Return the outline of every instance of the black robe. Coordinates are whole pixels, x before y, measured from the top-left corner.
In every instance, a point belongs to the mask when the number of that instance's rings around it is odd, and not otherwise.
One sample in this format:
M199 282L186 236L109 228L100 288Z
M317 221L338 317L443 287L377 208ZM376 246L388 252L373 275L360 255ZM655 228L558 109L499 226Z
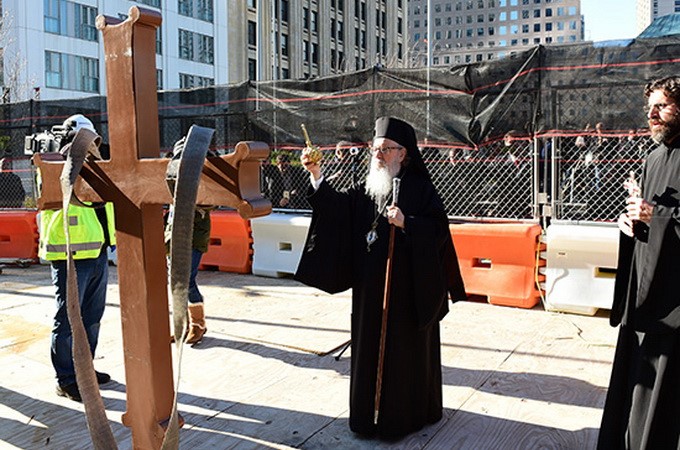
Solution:
M680 141L669 147L662 145L650 154L644 166L641 181L643 197L655 205L650 225L636 221L633 238L620 234L619 258L612 311L610 319L613 326L621 324L609 388L604 409L598 444L598 448L680 448L680 271Z
M363 186L340 193L324 181L316 192L310 189L309 201L313 208L313 216L306 244L295 279L332 293L352 288L350 410L350 428L355 432L368 435L376 433L382 438L391 439L400 437L437 421L442 417L442 391L439 322L448 311L448 290L454 301L466 298L443 204L429 178L420 172L407 170L403 175L398 203L405 216L405 229L396 228L392 270L392 278L379 421L377 427L373 424L375 391L384 286L390 227L386 219L377 212L378 206L365 194ZM378 237L368 252L366 235L376 217Z

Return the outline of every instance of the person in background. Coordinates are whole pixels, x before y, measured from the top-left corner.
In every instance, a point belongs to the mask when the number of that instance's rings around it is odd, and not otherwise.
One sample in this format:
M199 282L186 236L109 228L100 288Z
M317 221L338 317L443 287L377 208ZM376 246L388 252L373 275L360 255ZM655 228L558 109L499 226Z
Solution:
M93 358L97 347L101 319L105 309L108 274L108 262L107 247L115 245L115 230L112 204L107 203L90 207L69 205L67 212L68 216L70 240L77 277L81 315ZM67 313L67 285L68 269L65 235L63 225L63 210L45 210L40 213L39 228L39 257L50 262L52 282L56 289L55 297L57 309L54 318L51 339L51 361L56 373L57 383L56 391L57 395L76 401L82 401L76 379L72 353L72 335ZM92 122L81 114L76 114L65 120L63 125L70 131L62 142L61 154L65 154L70 149L70 143L78 130L84 128L96 132ZM110 381L110 377L107 373L95 372L99 385Z
M286 153L280 153L275 157L276 167L272 167L267 170L263 169L263 177L265 177L264 188L264 195L271 201L274 208L298 209L305 206L304 197L301 193L304 190L305 182L304 170L298 166L293 166L290 162L290 156Z
M21 208L24 204L26 193L20 177L12 171L12 161L8 158L0 159L0 208Z
M648 122L652 138L658 145L645 161L639 183L633 176L623 184L627 191L626 212L619 217L618 224L620 230L619 255L610 323L620 327L610 382L605 402L598 442L598 449L659 449L680 448L680 313L680 298L678 294L680 242L680 126L680 77L668 77L653 81L646 85L644 92Z
M204 297L200 291L196 279L203 254L207 253L210 241L211 225L210 212L216 208L214 206L196 205L194 212L192 243L191 263L189 280L188 301L188 331L184 342L188 344L196 344L200 342L207 331L204 304ZM172 218L174 214L174 205L170 205L166 218L165 237L166 248L169 252L172 234ZM185 139L183 138L173 145L173 151L168 155L175 159L179 159L184 148ZM174 193L175 184L173 180L168 182L170 191ZM218 156L215 152L209 151L207 156ZM170 340L174 342L174 335Z

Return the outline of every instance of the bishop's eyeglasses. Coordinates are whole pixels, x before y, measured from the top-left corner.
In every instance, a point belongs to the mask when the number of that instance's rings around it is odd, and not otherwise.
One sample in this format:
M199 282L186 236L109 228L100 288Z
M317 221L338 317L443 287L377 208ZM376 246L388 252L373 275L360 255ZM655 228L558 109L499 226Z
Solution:
M391 150L395 149L396 150L403 148L405 147L400 146L385 146L381 147L377 146L370 146L369 149L372 155L374 153L379 152L384 155L388 154Z

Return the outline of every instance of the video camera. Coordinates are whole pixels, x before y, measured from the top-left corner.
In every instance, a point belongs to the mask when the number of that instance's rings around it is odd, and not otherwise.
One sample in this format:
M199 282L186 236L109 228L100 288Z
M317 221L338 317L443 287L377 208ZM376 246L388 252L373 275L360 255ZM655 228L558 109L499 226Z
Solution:
M29 156L38 153L48 153L59 152L62 146L67 143L66 140L72 127L61 125L54 125L49 131L47 130L37 133L25 137L24 150L24 154Z

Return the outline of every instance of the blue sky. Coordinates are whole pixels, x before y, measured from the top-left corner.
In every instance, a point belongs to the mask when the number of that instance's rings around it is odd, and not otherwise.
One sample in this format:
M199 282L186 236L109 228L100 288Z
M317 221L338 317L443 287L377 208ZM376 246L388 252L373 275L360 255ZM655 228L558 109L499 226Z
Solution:
M624 39L636 37L638 34L636 27L636 0L581 0L581 12L584 16L585 38L587 40L598 41L616 39Z

